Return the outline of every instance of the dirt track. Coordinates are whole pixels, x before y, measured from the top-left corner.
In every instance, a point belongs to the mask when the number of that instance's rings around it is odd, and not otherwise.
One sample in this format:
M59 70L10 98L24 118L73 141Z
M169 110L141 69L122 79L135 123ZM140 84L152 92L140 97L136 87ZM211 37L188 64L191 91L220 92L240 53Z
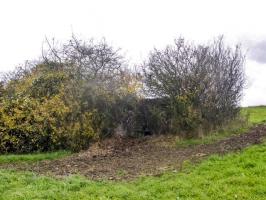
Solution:
M62 159L50 161L44 161L34 164L18 164L20 165L8 164L0 165L1 168L14 168L20 170L24 170L33 171L42 174L49 174L59 176L64 176L72 174L80 174L93 179L131 179L143 175L156 175L168 170L180 170L184 160L198 161L211 154L223 154L228 152L237 151L253 144L261 143L266 136L266 126L257 126L247 133L225 139L212 144L202 145L197 145L192 147L180 148L176 148L173 144L174 139L173 136L148 137L140 139L114 139L106 140L100 144L96 144L88 150Z

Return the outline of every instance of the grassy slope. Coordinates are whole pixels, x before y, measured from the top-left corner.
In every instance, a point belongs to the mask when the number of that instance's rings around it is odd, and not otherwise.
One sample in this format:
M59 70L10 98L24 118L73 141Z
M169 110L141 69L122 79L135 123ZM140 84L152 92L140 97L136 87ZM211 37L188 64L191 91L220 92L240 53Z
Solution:
M197 166L192 166L188 165L183 172L166 174L160 177L146 177L130 183L116 182L94 182L86 180L82 178L74 177L63 180L58 180L50 178L37 176L31 173L22 173L4 170L0 170L0 199L6 200L21 199L103 199L132 199L136 200L141 199L199 199L206 200L211 199L220 200L246 199L253 200L266 200L266 143L249 148L241 153L231 154L223 157L213 156Z
M233 123L228 127L227 127L223 130L218 131L210 134L200 139L192 139L184 140L182 139L177 141L177 146L185 147L193 145L204 144L209 144L214 142L225 138L231 135L244 133L245 132L251 127L257 124L265 123L266 121L266 106L258 106L256 107L248 107L242 108L241 113L242 117L248 117L248 124L243 125L245 126L240 126L239 123Z

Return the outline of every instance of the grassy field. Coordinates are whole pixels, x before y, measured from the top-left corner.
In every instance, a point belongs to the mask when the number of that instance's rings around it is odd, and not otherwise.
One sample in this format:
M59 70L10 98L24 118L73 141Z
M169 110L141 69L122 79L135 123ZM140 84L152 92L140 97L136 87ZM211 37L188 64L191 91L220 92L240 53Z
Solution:
M249 123L256 124L265 123L266 121L266 106L258 106L256 107L248 107L244 108L241 110L241 114L246 115L246 113L249 117Z
M189 163L184 163L184 167L182 172L170 172L157 177L144 177L134 181L130 182L91 181L79 176L62 179L57 179L49 177L41 176L28 172L22 172L0 169L0 200L14 200L49 199L53 200L60 199L90 199L94 200L121 199L147 200L151 199L184 200L206 200L210 199L219 200L266 200L266 141L262 144L253 146L239 153L235 153L224 156L220 156L214 155L197 165L193 165ZM48 159L54 159L69 155L69 152L43 153L24 155L4 155L0 156L0 163L17 162L33 162ZM266 107L250 107L241 109L242 115L249 115L249 123L253 125L256 124L264 123L266 118ZM227 135L243 132L245 130L237 129L229 132L206 137L198 142L204 142L209 143ZM194 143L190 141L183 141L189 144ZM198 141L195 140L196 145Z
M132 199L136 200L143 199L165 199L169 200L196 199L209 200L207 199L224 200L248 199L250 200L266 200L266 143L249 148L241 153L230 154L224 157L216 156L215 155L196 166L193 166L188 163L183 172L176 173L172 172L158 177L144 177L133 182L93 182L80 177L74 177L61 180L57 180L52 178L37 176L31 173L26 173L4 170L0 171L0 200L29 199L87 199L99 200L114 199Z

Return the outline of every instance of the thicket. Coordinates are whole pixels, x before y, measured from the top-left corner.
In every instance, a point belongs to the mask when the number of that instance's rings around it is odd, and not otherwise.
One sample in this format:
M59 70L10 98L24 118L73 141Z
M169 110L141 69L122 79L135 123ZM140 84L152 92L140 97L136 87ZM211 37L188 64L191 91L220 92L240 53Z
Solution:
M214 128L223 125L237 116L239 109L239 102L244 82L244 75L243 68L244 58L238 45L233 50L225 45L223 39L219 38L207 45L195 45L186 43L182 38L177 39L173 45L161 50L154 49L150 54L147 60L136 72L129 69L119 51L108 44L103 40L99 42L80 40L73 36L68 42L56 47L50 40L46 43L48 48L38 62L28 63L3 76L0 86L0 152L16 152L49 151L57 149L69 149L75 151L87 148L90 143L98 139L114 135L120 135L137 136L145 134L158 134L175 133L186 137L191 136L198 136L200 131Z

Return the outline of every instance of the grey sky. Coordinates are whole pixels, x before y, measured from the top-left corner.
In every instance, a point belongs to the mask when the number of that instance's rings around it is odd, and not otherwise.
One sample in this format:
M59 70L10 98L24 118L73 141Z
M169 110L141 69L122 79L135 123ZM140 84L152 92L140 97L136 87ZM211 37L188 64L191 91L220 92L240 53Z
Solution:
M257 63L265 64L266 62L266 40L261 40L263 41L257 41L250 44L249 49L248 58L252 60L259 62Z
M34 59L40 55L42 43L45 37L54 37L59 40L63 41L67 39L71 36L72 31L84 38L96 37L97 38L105 37L107 41L116 47L121 47L127 58L134 63L138 63L146 57L148 51L155 47L160 48L172 42L174 38L181 35L187 39L196 42L206 42L219 34L224 34L228 43L233 44L238 42L242 42L248 50L246 66L246 71L248 79L248 83L242 103L242 105L249 105L266 104L266 70L266 56L264 57L266 49L266 27L264 27L266 16L264 1L260 0L251 0L247 1L243 0L182 0L44 0L4 0L0 2L0 23L1 27L0 36L0 71L5 71L15 68L13 67L27 59Z

